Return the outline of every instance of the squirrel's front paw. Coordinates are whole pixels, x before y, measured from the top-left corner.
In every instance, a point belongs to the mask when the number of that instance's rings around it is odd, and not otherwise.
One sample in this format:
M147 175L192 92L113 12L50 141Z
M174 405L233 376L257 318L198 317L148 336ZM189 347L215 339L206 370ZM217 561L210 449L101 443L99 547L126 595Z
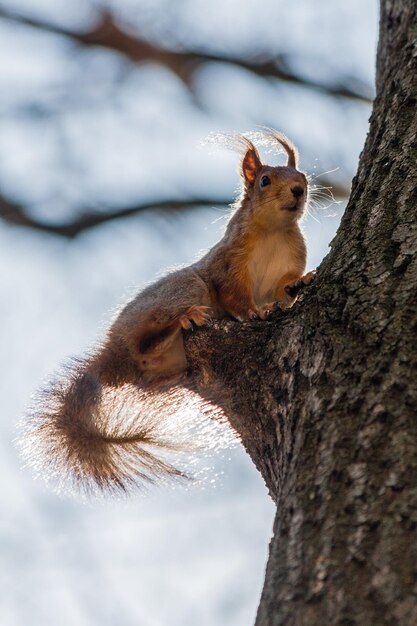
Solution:
M268 316L272 313L273 309L277 306L278 302L273 302L264 305L260 307L256 307L255 309L250 309L247 311L246 318L243 318L251 321L254 320L266 320Z
M285 286L284 290L287 295L291 299L295 299L301 290L306 286L312 283L316 276L316 270L311 270L306 274L299 279Z
M258 310L258 314L261 320L266 320L273 311L274 309L278 304L277 302L272 302L261 306Z
M236 312L229 311L230 315L236 319L237 320L242 322L245 321L251 321L259 319L259 313L258 309L254 306L253 308Z

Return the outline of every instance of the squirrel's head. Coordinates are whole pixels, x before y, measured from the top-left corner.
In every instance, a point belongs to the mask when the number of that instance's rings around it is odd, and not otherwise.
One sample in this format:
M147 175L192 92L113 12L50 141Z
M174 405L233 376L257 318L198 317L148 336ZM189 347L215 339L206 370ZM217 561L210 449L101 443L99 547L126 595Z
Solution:
M244 185L244 198L249 201L253 220L261 226L268 228L284 226L300 219L303 215L307 200L308 192L308 183L305 174L298 170L298 153L294 145L284 136L272 130L262 132L263 138L267 138L270 145L271 139L284 148L288 156L287 164L283 166L270 166L262 163L258 151L252 141L245 137L245 147L240 170Z

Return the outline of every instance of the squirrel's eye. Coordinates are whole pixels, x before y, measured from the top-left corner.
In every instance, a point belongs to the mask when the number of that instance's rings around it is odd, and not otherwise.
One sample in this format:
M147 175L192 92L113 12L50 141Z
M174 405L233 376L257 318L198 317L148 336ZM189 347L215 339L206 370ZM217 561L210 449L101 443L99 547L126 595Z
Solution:
M272 183L269 177L265 175L261 177L260 182L260 187L264 187Z

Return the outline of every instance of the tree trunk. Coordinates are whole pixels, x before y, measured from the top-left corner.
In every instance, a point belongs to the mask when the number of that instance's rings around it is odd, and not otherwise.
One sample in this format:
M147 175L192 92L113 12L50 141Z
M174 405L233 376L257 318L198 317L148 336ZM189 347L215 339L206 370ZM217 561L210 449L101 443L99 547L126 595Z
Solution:
M247 323L224 322L197 333L187 340L187 349L198 378L200 393L208 398L223 396L221 404L265 481L278 507L266 575L256 625L333 626L417 625L417 316L417 0L381 0L380 37L377 62L377 91L369 132L347 208L330 253L321 264L316 282L291 311L276 313L270 321Z

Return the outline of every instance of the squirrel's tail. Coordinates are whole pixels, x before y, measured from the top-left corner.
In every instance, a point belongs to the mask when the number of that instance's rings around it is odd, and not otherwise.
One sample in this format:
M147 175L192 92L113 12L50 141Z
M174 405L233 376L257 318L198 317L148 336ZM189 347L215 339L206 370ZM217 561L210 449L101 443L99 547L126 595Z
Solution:
M186 477L186 473L178 468L179 452L191 452L189 429L184 426L184 391L178 387L155 393L138 389L135 385L124 385L115 389L102 384L90 361L78 361L70 366L63 377L57 379L46 388L37 399L20 441L24 457L41 473L60 479L68 479L83 490L126 490L129 486L173 478ZM175 417L181 407L181 428Z

